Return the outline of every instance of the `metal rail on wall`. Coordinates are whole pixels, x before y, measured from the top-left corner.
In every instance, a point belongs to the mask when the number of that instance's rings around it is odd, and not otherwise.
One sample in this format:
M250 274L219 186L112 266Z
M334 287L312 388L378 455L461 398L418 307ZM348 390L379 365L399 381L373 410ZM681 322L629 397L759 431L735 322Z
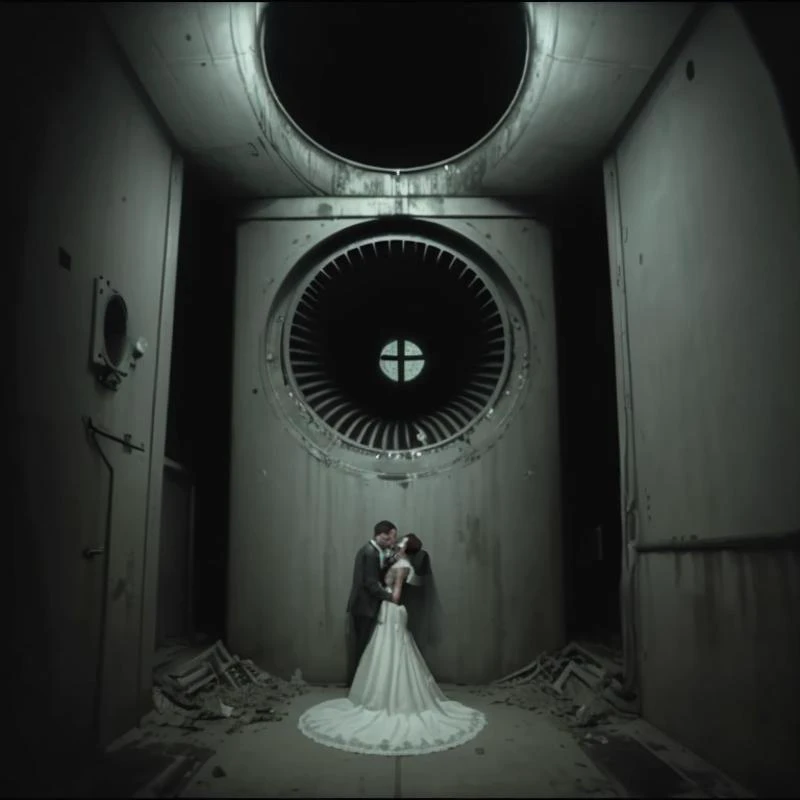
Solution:
M100 429L94 425L91 417L83 417L82 421L93 444L109 473L108 491L104 529L102 543L95 546L86 546L82 552L83 557L91 562L99 557L107 555L110 547L113 518L115 479L114 467L98 441L98 435L121 444L127 453L134 449L144 453L144 447L132 443L130 434L119 437ZM103 558L102 594L100 620L100 648L101 654L105 648L107 599L107 590L109 570L108 558ZM96 695L100 698L102 690L104 661L101 657L98 661L96 676ZM93 722L96 736L99 736L100 726L100 703L96 701L93 713Z
M704 539L673 540L658 542L637 544L635 550L642 554L677 552L716 552L728 550L754 552L776 550L800 550L800 530L793 530L787 532L736 537L720 537Z
M124 448L141 452L145 452L144 444L137 445L132 442L132 434L125 434L121 437L115 435L96 427L90 417L85 417L84 422L89 432L94 436L98 435L121 444Z

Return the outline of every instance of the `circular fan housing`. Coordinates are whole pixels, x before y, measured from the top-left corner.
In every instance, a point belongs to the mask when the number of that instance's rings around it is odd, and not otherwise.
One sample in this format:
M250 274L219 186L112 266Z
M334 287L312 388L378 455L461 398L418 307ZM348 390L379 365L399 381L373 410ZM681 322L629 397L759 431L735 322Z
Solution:
M510 357L508 330L503 305L488 278L474 262L423 236L388 234L362 239L331 254L301 285L287 316L282 344L285 374L309 410L344 442L363 450L400 453L439 447L460 435L490 408L505 379Z

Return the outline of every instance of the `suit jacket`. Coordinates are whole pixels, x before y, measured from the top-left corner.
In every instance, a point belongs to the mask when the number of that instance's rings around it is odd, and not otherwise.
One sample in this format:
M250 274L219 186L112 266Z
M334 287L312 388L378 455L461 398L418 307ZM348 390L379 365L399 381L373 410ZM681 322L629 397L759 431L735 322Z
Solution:
M373 618L377 617L381 602L391 599L391 592L384 587L382 580L385 574L380 565L380 556L374 545L369 541L358 552L355 559L351 592L346 609L351 615Z

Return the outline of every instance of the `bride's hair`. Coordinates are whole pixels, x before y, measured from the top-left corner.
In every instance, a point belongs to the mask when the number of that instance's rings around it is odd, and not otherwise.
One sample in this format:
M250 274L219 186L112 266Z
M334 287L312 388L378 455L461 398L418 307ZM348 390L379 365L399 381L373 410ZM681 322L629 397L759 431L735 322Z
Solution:
M406 553L413 554L422 549L422 541L413 533L409 533L404 538L404 549Z

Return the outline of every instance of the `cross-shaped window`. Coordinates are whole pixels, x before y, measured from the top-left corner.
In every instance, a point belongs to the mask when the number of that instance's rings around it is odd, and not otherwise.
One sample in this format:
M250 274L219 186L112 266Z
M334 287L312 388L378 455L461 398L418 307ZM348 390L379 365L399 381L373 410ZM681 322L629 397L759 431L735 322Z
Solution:
M406 339L400 339L389 342L381 351L380 366L383 373L390 379L399 383L405 383L415 379L423 369L425 362L424 356L420 348L414 343Z

